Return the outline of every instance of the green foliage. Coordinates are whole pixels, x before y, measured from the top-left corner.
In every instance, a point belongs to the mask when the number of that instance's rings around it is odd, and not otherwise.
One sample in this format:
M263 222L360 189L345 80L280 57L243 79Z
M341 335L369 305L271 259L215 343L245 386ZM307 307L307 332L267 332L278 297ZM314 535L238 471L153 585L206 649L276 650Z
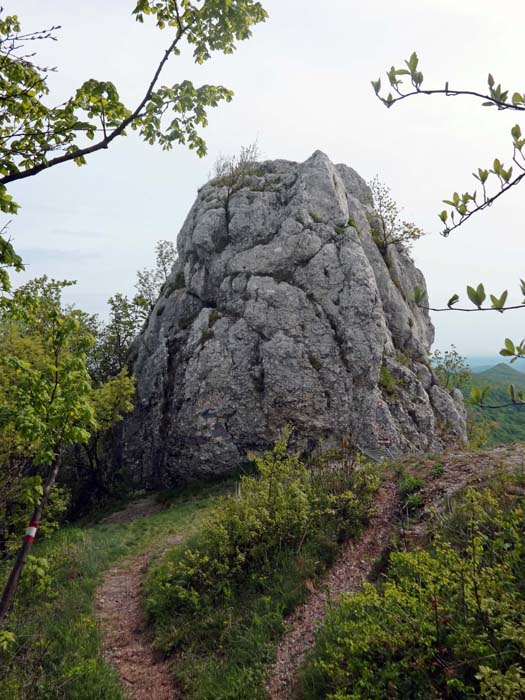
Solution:
M109 311L109 320L105 323L99 323L96 317L86 317L86 324L96 339L95 344L88 356L88 365L91 376L97 383L103 382L117 375L125 369L127 365L131 346L146 321L168 278L176 258L176 251L172 242L160 239L155 246L155 266L137 271L136 294L131 298L121 293L116 294L108 299ZM179 272L174 286L178 288L179 276L184 274Z
M400 475L399 482L399 487L401 499L403 504L403 508L407 513L411 513L418 509L422 504L422 498L420 492L423 486L423 481L417 477L407 472L403 471Z
M413 300L416 305L421 305L428 302L428 298L426 290L419 287L415 287L413 291Z
M142 304L137 303L121 293L118 293L108 299L109 311L109 319L107 323L97 327L95 344L88 356L88 365L92 378L99 383L119 374L126 366L131 345L143 324L144 320L144 310Z
M177 258L177 253L173 242L165 240L161 240L156 243L155 250L156 258L155 263L155 267L151 269L145 268L137 272L137 280L136 287L137 293L133 300L134 304L139 306L143 311L143 320L145 320L158 298L164 284L166 283L172 268Z
M214 167L214 183L218 186L224 189L223 200L226 213L227 224L229 221L229 205L230 199L234 194L248 185L249 181L257 172L257 162L260 157L259 150L256 142L247 146L242 147L239 154L235 156L220 156L216 161Z
M494 159L491 168L480 168L472 175L481 186L481 194L476 190L461 194L454 192L450 199L442 201L452 209L440 211L439 218L445 226L444 235L461 225L477 212L486 209L503 193L521 181L525 175L525 155L523 151L525 143L520 125L516 124L511 129L513 153L513 166L506 168L498 157ZM405 63L406 68L396 69L393 65L387 73L388 80L396 96L390 92L385 98L381 94L381 80L371 81L374 91L381 101L388 107L406 98L422 94L428 95L467 96L483 100L482 105L490 107L495 106L500 110L525 111L525 95L519 92L514 92L509 100L510 91L502 89L501 84L496 84L492 75L488 74L488 91L483 93L472 90L460 90L450 89L448 81L442 89L422 89L423 75L418 66L419 60L415 51ZM486 187L493 183L495 192L491 195ZM411 86L406 90L405 76L409 77Z
M432 478L436 478L443 475L445 470L443 465L441 462L437 462L433 464L431 468L430 475Z
M493 444L497 444L498 438L495 437L495 432L499 427L499 423L484 416L474 411L467 411L467 431L468 445L469 449L476 450L489 446ZM513 440L505 439L504 442L512 442Z
M109 379L106 383L96 387L92 391L91 398L96 424L96 433L99 434L106 432L118 422L122 420L124 415L133 409L133 399L135 391L135 386L134 379L128 375L128 371L124 369L116 376Z
M0 551L3 557L12 554L30 515L41 522L40 533L46 537L55 529L68 506L69 494L54 484L63 452L74 445L84 445L90 454L95 455L98 438L132 408L133 382L124 371L107 383L94 388L87 367L87 354L94 343L84 314L74 309L62 307L61 292L71 283L51 281L44 277L30 282L0 300L0 363L3 369L0 382ZM45 505L47 509L45 519L40 518Z
M525 178L525 142L520 125L516 124L511 128L512 146L512 165L506 168L499 158L493 159L492 168L480 168L472 175L478 183L476 191L462 193L454 192L450 199L442 200L450 208L441 211L438 216L444 226L443 235L447 236L454 230L469 220L471 216L490 207L498 198ZM423 75L419 68L419 59L414 51L409 59L405 61L406 68L397 68L393 65L387 73L387 77L392 90L385 98L381 93L381 80L371 81L375 93L385 106L389 107L402 100L418 95L467 96L482 100L482 105L490 107L495 106L498 110L525 111L525 94L502 89L501 84L496 84L492 74L488 75L488 91L462 90L450 89L448 81L442 89L422 89ZM470 300L478 310L482 310L486 295L483 283L476 287L468 286L467 293ZM491 305L490 309L502 313L508 308L525 307L525 303L511 307L505 306L509 291L505 290L498 295L490 294ZM513 360L525 357L525 340L516 347L512 340L507 339L501 353L505 356L512 356ZM459 300L459 296L455 293L450 299L447 306L451 310ZM525 282L521 279L521 291L525 296ZM454 309L462 311L469 311L472 309Z
M372 227L372 237L384 255L388 247L397 243L401 243L408 248L413 242L421 237L425 233L414 224L400 219L400 211L398 206L391 196L390 190L377 176L368 183L373 195L374 208L379 218L378 225Z
M183 650L184 665L177 671L187 697L193 700L243 700L263 698L264 666L271 660L276 640L282 629L284 615L306 596L308 580L316 577L333 558L339 541L356 534L366 519L373 492L378 487L378 477L364 465L356 468L350 465L319 462L307 469L296 454L287 453L289 431L285 431L272 450L261 457L253 457L258 469L258 476L242 476L237 497L229 497L214 511L205 528L188 548L177 551L151 574L146 591L146 608L156 627L158 644L164 651Z
M96 386L92 390L90 399L93 407L96 427L92 429L89 440L84 446L89 466L88 474L83 476L88 485L84 485L82 490L88 490L83 499L87 502L94 503L104 495L108 495L115 480L115 475L111 467L104 463L102 451L103 439L106 433L114 426L123 419L126 414L132 411L134 407L133 400L135 393L135 383L134 378L129 376L127 370L123 369L119 374Z
M6 385L0 403L4 426L15 430L26 445L34 462L41 466L51 465L62 448L87 441L90 429L94 427L94 413L88 397L91 391L91 381L86 368L86 355L93 343L93 338L87 331L76 311L63 309L60 302L61 290L71 283L50 281L46 277L30 282L19 288L9 297L0 299L0 321L9 324L16 322L40 349L36 357L22 357L16 354L1 356L0 361L13 374L13 381Z
M344 597L342 603L333 611L321 632L303 674L302 684L304 700L395 700L440 698L494 700L501 698L517 700L523 696L525 663L525 593L522 583L525 570L525 521L522 503L499 502L493 494L469 491L457 507L449 529L452 538L436 535L430 548L391 554L388 575L380 586L366 585L362 592Z
M0 291L8 292L11 288L10 277L9 279L8 269L11 268L16 271L20 271L24 269L21 257L16 253L10 240L6 237L7 229L9 224L5 224L0 231ZM0 199L2 196L2 191L0 188Z
M384 365L380 368L379 379L379 384L389 395L394 395L399 384L399 380L393 375L386 365Z
M505 347L500 350L500 355L507 357L511 357L511 363L514 363L517 359L521 359L525 358L525 340L522 340L517 346L511 339L507 338L505 340ZM524 289L525 287L525 282L521 279L522 292L525 293Z
M447 390L464 387L470 380L471 376L471 372L465 358L458 353L455 346L452 344L450 349L445 351L435 350L430 356L430 361L434 372L440 386Z

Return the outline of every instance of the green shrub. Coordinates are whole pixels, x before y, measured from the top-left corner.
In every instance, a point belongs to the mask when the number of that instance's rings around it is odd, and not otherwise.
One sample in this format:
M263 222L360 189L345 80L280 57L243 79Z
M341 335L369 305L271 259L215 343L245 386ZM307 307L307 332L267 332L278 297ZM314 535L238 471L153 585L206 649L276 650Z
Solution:
M525 687L525 522L523 504L501 504L489 491L482 494L469 491L455 512L454 542L436 536L430 548L391 554L389 574L381 586L366 585L361 593L349 596L333 611L318 638L316 646L302 673L302 687L305 700L427 700L434 698L500 700L521 700Z
M394 395L399 383L397 379L384 364L380 369L379 380L379 384L389 395Z
M435 462L432 467L430 473L431 478L436 478L443 475L445 470L443 464L440 462Z
M308 581L320 575L336 556L339 542L357 533L366 520L373 494L379 483L378 475L364 464L336 463L318 460L307 468L297 454L288 454L287 447L290 431L286 430L272 450L259 457L251 456L257 465L258 475L241 477L239 495L226 498L214 512L203 530L190 545L173 553L150 574L146 589L146 609L155 626L158 646L165 651L183 650L177 674L184 687L185 697L197 700L253 700L264 697L264 670L272 657L276 641L281 633L284 618L306 595Z
M154 515L128 523L64 526L44 540L37 540L33 550L34 557L22 576L20 589L5 632L0 632L0 700L124 700L124 692L118 674L103 659L101 653L101 631L94 614L94 596L102 574L120 558L135 555L143 551L151 551L155 543L161 544L167 536L177 533L185 534L198 528L218 494L233 485L217 484L180 491L169 499L171 507ZM8 573L8 565L0 562L0 584Z
M423 486L423 482L420 478L416 477L411 474L406 472L401 472L399 480L399 486L400 494L403 504L404 509L411 513L419 508L422 504L422 498L420 491Z

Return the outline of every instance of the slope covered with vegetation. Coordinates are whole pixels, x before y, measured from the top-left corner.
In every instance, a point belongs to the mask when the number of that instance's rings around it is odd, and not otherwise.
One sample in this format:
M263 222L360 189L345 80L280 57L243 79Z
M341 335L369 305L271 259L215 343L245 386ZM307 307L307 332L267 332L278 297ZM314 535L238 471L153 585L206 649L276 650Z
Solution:
M479 408L474 406L470 409L478 420L488 421L492 422L488 434L488 445L505 444L525 440L525 405L510 405L509 386L513 385L517 391L525 391L525 374L504 363L501 363L489 369L481 372L473 372L468 383L461 387L466 400L469 399L472 386L485 387L490 385L490 391L485 402L487 407ZM490 408L490 406L504 406L500 408Z
M385 576L375 584L367 584L361 593L345 596L330 615L302 674L302 700L425 700L433 698L500 700L519 700L525 695L525 550L524 483L522 474L502 476L485 491L467 489L444 516L439 514L432 524L432 536L425 546L401 547L390 556Z

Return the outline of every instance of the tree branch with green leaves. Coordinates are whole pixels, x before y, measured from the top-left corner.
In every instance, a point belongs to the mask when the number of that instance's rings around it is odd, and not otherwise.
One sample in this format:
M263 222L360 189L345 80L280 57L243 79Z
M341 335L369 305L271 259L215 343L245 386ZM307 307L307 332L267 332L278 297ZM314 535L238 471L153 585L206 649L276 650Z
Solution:
M157 144L167 151L175 144L186 144L200 156L206 154L206 144L199 131L208 124L207 110L223 101L230 102L233 96L232 91L220 85L203 85L196 88L190 80L161 86L160 79L170 58L180 56L183 42L191 47L195 63L201 64L210 59L213 52L233 53L237 42L250 38L253 26L265 20L268 15L259 1L249 0L198 1L182 0L138 0L133 11L137 21L142 23L151 16L159 30L167 30L171 35L140 101L130 109L121 101L118 90L112 82L92 79L85 81L69 99L57 106L48 106L49 88L47 82L49 68L39 66L34 59L35 54L27 52L26 43L38 40L56 39L57 26L47 31L23 34L17 15L5 16L0 8L0 211L11 215L17 213L19 206L7 190L7 184L35 176L44 171L67 162L85 165L87 157L100 150L107 149L116 138L126 135L128 129L134 130L150 145ZM8 247L3 254L0 248L0 265L15 266L21 264ZM10 282L4 278L0 280L5 288ZM0 247L5 241L0 236Z
M479 184L474 191L460 193L455 191L451 197L442 201L450 207L441 211L438 216L445 227L442 233L446 236L469 220L473 215L489 207L506 192L521 182L525 176L525 140L520 125L516 124L511 128L512 164L506 166L500 158L494 158L490 166L477 169L473 176ZM496 84L492 74L488 75L488 90L483 92L450 88L448 80L442 88L427 89L422 87L424 77L419 67L419 60L417 54L413 52L402 68L391 67L386 73L390 91L384 96L381 79L371 82L375 93L384 105L389 108L403 100L421 95L443 95L449 97L472 97L482 101L482 106L518 112L525 112L525 93L503 89L501 84Z
M476 287L467 285L466 289L468 298L472 303L473 307L457 307L460 300L459 294L454 294L449 300L446 307L432 307L428 305L426 291L420 288L415 288L413 292L413 300L416 305L425 310L435 312L456 311L469 313L474 312L495 312L503 313L507 311L525 308L525 280L521 279L520 284L520 290L524 298L522 304L505 305L508 297L508 290L504 290L499 296L489 294L491 306L484 306L487 296L483 283L479 283ZM505 341L505 347L500 350L500 354L505 357L511 357L511 364L518 359L525 358L525 339L517 344L508 338Z

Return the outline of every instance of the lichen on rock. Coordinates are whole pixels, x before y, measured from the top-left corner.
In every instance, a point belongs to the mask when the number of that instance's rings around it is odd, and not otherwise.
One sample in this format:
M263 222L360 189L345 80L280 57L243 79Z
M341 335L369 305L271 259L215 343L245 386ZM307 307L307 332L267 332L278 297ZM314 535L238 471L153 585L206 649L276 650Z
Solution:
M318 150L304 164L279 160L260 163L238 189L228 192L218 179L202 187L178 237L179 258L144 329L133 345L131 359L137 382L137 409L122 423L120 449L122 465L135 482L151 487L224 473L245 462L247 452L268 449L286 424L293 424L295 446L302 450L337 448L343 440L373 455L433 450L447 432L462 439L465 435L464 409L460 401L438 388L427 359L434 333L428 313L411 302L414 288L425 288L424 278L400 243L390 246L383 256L371 236L371 224L378 226L371 194L364 180L347 165L335 165Z

